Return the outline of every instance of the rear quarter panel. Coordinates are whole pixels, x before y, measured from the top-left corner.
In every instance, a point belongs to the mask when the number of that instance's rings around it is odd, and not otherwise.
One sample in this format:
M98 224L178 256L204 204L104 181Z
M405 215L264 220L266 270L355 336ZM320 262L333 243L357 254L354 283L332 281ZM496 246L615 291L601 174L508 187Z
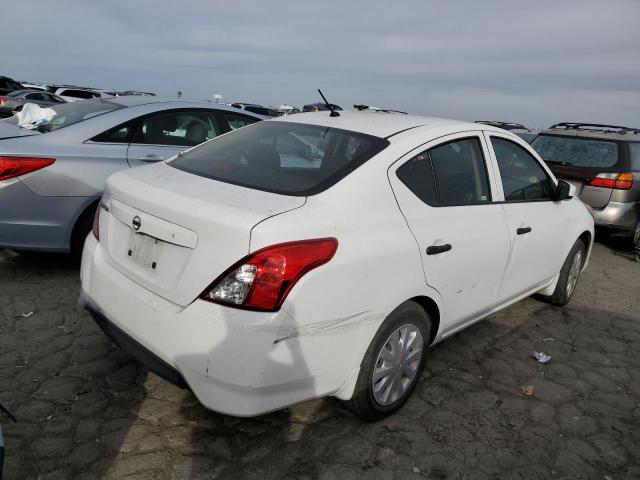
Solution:
M300 368L315 378L317 395L331 394L338 390L357 369L375 333L388 314L401 303L415 296L428 295L442 308L439 295L426 285L418 247L397 205L386 175L386 166L366 164L325 192L308 198L304 207L267 219L253 228L251 236L251 251L280 242L335 236L339 243L336 254L330 262L306 274L294 287L282 307L288 316L278 316L279 323L268 326L284 339L276 346L282 351L297 352L294 358L303 358L305 365Z

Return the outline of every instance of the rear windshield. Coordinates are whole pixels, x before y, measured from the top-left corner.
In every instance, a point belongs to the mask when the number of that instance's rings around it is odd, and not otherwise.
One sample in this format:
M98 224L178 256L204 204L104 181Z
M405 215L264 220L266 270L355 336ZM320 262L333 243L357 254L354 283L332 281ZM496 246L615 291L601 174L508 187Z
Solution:
M169 162L175 168L201 176L246 187L288 195L299 196L313 195L327 189L385 148L390 143L384 139L350 131L313 125L284 122L259 122L223 135L193 149Z
M48 122L38 127L38 131L43 132L50 132L88 119L99 115L126 107L124 105L110 101L106 101L101 99L93 99L54 105L47 107L54 110L57 114ZM11 118L12 123L17 123L17 117L15 116Z
M583 167L605 168L612 167L618 162L618 146L616 142L603 140L558 136L551 136L541 135L534 139L531 144L534 148L545 161L551 164L556 164Z

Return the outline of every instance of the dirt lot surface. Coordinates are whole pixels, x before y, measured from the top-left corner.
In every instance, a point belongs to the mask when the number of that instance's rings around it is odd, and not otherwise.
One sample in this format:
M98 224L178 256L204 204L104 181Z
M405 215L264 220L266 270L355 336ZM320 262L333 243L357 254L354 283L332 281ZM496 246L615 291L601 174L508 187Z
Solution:
M423 379L403 411L379 423L366 424L353 417L334 399L318 400L255 419L237 419L216 414L201 407L191 393L174 387L134 363L109 343L86 313L76 307L79 290L78 271L66 256L20 255L0 250L0 399L18 418L17 424L0 415L7 445L6 478L56 479L130 478L141 479L208 478L277 479L382 479L583 478L609 480L640 479L640 266L617 244L596 244L588 270L582 276L572 303L561 309L530 298L472 327L432 349ZM531 357L534 350L549 353L553 359L544 366Z

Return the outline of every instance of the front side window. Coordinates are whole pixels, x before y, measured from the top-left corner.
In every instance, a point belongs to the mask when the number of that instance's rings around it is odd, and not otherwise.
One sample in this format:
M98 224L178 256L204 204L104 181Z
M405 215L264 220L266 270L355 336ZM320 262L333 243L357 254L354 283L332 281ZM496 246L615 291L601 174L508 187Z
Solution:
M404 184L417 196L426 203L432 206L454 206L490 203L490 192L484 157L479 139L475 137L451 141L433 148L418 155L398 169L397 175Z
M611 141L569 137L563 136L539 135L531 144L532 146L546 163L580 167L607 168L613 167L618 161L618 146L616 142Z
M384 139L355 132L319 126L285 122L259 122L244 128L240 128L198 147L172 160L169 164L178 169L219 181L286 195L303 196L319 193L330 187L385 148L390 143Z
M548 200L552 199L552 182L547 174L535 158L521 146L511 141L497 137L491 137L491 141L495 154L499 169L506 201L525 201Z
M140 122L132 141L133 143L144 144L178 146L194 146L204 142L222 133L215 116L209 112L201 111L173 111L147 117Z
M25 95L25 99L39 101L47 101L47 99L45 95L40 93L32 93Z

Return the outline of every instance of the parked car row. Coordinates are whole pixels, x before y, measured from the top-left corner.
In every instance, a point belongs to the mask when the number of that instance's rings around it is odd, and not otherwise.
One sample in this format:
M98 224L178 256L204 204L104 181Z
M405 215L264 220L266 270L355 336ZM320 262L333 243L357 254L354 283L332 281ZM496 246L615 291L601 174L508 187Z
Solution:
M494 312L536 292L559 307L570 300L588 260L594 236L594 219L609 218L625 226L635 211L632 233L637 227L637 130L598 125L558 124L538 133L530 144L516 134L523 125L466 122L418 116L360 105L352 112L327 103L311 112L275 118L250 111L254 104L234 106L139 96L86 100L52 106L57 115L33 129L19 126L15 117L0 122L0 246L17 249L81 252L82 303L107 336L166 380L190 389L207 408L230 415L255 416L319 396L335 395L360 417L373 421L395 412L409 398L424 368L428 348Z
M21 111L23 107L26 103L33 103L43 107L48 107L68 102L65 99L54 94L36 90L26 90L16 90L2 96L0 96L0 117L7 117L12 115L17 112Z
M48 94L53 94L69 102L87 99L98 98L110 98L116 96L129 96L133 95L154 96L153 93L130 90L126 91L105 90L87 87L81 87L72 85L56 84L45 84L26 82L19 82L5 76L0 76L0 95L3 95L20 90L28 90L32 92L44 92Z

